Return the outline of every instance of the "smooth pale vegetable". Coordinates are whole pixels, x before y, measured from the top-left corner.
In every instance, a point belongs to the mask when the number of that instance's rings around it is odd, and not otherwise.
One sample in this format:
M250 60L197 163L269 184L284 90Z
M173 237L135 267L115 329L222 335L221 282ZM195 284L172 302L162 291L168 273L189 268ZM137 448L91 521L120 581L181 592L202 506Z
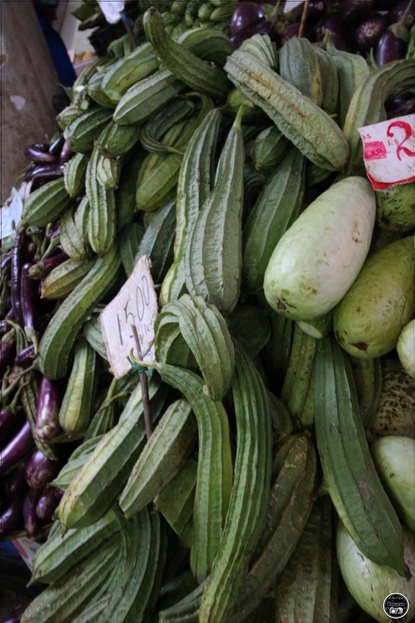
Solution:
M415 317L403 328L399 336L396 348L400 362L408 375L415 379Z
M415 532L415 440L404 436L386 436L377 440L372 444L371 451L375 465L382 481L395 507L397 513L406 526Z
M400 334L404 326L413 318L415 310L414 283L414 236L410 235L399 239L380 248L369 256L356 280L341 301L335 311L333 321L334 334L342 347L353 356L361 358L372 358L384 355L395 349Z
M376 210L375 194L370 184L364 177L350 176L334 184L319 196L306 208L285 233L275 247L265 272L264 281L264 293L268 302L273 309L284 316L297 320L309 320L327 313L338 304L355 280L363 265L369 250L374 226Z
M414 606L415 598L415 535L403 525L404 547L404 556L412 575L411 580L406 580L390 567L374 563L362 554L341 522L338 523L336 545L338 562L343 579L350 593L360 607L376 621L380 623L389 623L390 619L383 609L383 603L386 597L392 593L402 593L409 601L409 607L408 618L405 618L405 623L409 623L415 619L415 612Z

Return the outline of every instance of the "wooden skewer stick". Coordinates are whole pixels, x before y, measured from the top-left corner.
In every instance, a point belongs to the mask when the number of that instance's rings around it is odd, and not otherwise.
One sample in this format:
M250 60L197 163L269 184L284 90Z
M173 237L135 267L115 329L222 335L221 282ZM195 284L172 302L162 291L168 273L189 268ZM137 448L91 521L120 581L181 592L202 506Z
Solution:
M299 38L303 36L305 26L306 22L307 13L310 0L305 0L303 9L299 28L298 35Z
M143 409L144 415L145 428L147 440L151 437L153 431L151 415L151 409L149 397L148 386L148 380L145 372L140 372L139 375L142 394ZM137 330L135 326L131 325L136 346L139 361L142 359L141 346Z

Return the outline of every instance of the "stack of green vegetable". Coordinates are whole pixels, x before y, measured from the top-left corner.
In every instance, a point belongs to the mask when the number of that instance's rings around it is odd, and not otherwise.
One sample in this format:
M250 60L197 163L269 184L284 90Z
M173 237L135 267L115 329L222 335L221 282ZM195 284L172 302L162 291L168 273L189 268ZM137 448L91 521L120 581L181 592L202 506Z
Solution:
M52 484L64 491L50 534L35 558L32 581L46 585L22 616L21 622L72 621L192 621L226 623L247 620L355 621L364 610L377 621L388 620L381 605L388 592L400 592L414 600L413 469L414 444L410 421L413 354L401 356L414 331L414 207L404 184L376 194L366 178L357 128L386 119L385 101L412 85L415 61L403 59L372 70L361 57L294 38L278 50L267 35L254 35L235 50L227 35L217 29L197 28L184 32L177 41L168 35L159 12L151 7L142 18L147 41L121 59L100 59L79 76L70 103L57 119L73 154L62 177L33 191L25 201L19 229L38 234L59 222L59 245L70 258L49 276L49 291L64 289L39 336L35 365L45 378L65 383L66 391L59 412L60 431L51 443L78 443ZM97 316L145 253L150 256L161 309L155 324L155 363L146 365L153 434L146 438L144 398L136 370L112 382ZM388 395L399 390L403 397L387 428ZM353 551L367 563L368 575L363 575Z

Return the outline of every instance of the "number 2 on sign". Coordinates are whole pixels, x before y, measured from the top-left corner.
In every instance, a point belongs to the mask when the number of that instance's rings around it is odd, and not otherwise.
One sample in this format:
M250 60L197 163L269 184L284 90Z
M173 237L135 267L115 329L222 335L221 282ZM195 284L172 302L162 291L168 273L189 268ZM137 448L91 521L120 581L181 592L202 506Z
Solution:
M401 154L402 150L407 156L415 157L415 151L413 151L408 147L403 144L409 141L414 135L414 131L410 124L405 121L398 120L391 123L388 127L387 132L387 136L392 137L396 136L393 129L398 128L403 130L405 135L403 139L397 144L396 151L397 158L400 160L402 159Z

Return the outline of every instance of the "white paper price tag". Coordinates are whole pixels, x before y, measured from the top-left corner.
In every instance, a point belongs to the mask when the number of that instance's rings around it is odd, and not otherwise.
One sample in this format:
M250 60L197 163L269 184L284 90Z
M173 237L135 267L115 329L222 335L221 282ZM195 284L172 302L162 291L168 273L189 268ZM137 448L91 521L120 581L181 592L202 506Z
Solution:
M389 120L372 125L362 127L358 129L363 145L363 155L367 175L375 190L381 190L397 184L407 183L415 180L415 113Z
M124 9L124 0L98 0L99 5L103 13L105 18L108 23L113 24L117 23L120 19L120 14Z
M150 258L144 254L136 264L132 273L113 300L106 306L99 316L99 320L111 370L115 378L120 378L132 369L128 358L133 350L135 356L138 356L132 325L136 328L141 347L142 361L149 362L154 361L154 323L158 313L157 298L150 270L151 266Z

